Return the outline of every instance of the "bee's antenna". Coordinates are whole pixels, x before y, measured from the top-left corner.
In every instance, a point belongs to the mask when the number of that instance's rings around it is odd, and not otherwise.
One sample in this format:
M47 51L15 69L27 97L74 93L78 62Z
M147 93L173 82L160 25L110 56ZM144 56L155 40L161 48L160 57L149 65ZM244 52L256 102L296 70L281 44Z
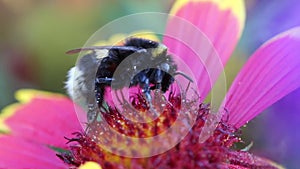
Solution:
M132 46L93 46L91 47L86 47L74 49L67 51L66 54L74 54L78 53L82 51L98 50L102 50L107 49L105 50L116 49L126 51L131 51L135 52L141 50L137 48Z
M178 71L177 73L176 71L174 75L177 76L175 75L180 75L184 77L189 80L189 81L193 83L193 80L188 76L182 72Z

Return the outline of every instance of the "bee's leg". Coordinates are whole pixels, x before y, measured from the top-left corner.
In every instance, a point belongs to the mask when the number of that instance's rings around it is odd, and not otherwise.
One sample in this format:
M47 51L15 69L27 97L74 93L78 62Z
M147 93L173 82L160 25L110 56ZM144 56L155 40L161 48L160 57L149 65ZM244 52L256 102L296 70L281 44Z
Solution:
M99 113L96 109L95 104L89 104L88 107L87 117L87 121L86 125L85 132L88 132L90 128L90 124L91 126L95 121L96 123L97 117L99 114Z
M106 77L104 78L96 78L95 81L96 83L101 84L111 85L111 82L115 79Z
M96 111L95 105L93 104L89 104L88 107L87 117L88 123L93 122L96 118L97 120L97 115L98 115Z
M95 95L96 99L96 105L98 105L98 108L94 107L93 113L92 111L91 114L91 122L96 122L99 115L99 111L104 110L106 110L104 106L103 105L104 98L105 92L105 88L107 85L103 83L97 83L96 81L96 89L95 87L96 91Z
M154 89L158 89L161 90L162 88L162 81L164 77L165 73L160 70L161 69L157 69L151 74L155 74L153 76L151 75L153 79L154 77L155 84Z
M162 105L163 105L163 103L161 99L162 97L162 92L165 92L161 90L164 84L163 85L163 80L164 80L167 74L163 71L160 69L153 69L152 73L151 71L150 80L153 84L154 82L154 86L151 87L151 90L154 90L154 93L153 98L154 96L153 102L150 102L150 111L156 115L157 117L161 114L158 112L162 112L164 108ZM156 106L153 106L154 105Z
M105 110L105 107L103 105L105 90L106 87L111 85L111 84L114 79L112 78L104 77L106 78L98 78L98 76L95 80L95 87L96 85L95 89L96 93L95 92L96 100L100 111L101 107L102 108Z
M149 78L147 78L146 82L147 82L144 87L143 92L146 98L146 99L148 102L150 112L155 113L155 114L158 118L159 114L153 105L151 93L149 81ZM156 101L154 98L154 102ZM155 94L157 94L156 92Z
M151 100L150 90L151 92L150 87L150 81L145 72L140 72L138 75L139 82L138 80L139 85L142 89L142 91L146 99L150 104L152 99Z
M143 87L143 90L142 90L145 95L146 98L149 103L151 104L151 100L152 100L150 92L151 90L150 89L150 85L149 80L150 79L146 78L145 83Z

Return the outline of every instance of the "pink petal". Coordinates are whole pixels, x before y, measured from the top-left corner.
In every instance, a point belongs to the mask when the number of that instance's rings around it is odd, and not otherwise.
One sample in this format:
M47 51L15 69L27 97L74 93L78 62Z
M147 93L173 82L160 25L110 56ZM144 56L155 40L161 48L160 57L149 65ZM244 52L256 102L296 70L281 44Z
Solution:
M227 160L230 161L231 164L236 164L234 165L229 165L231 169L238 168L236 169L243 168L253 168L272 169L283 169L283 167L267 159L257 156L254 155L248 152L238 151L233 151L228 154ZM244 167L241 167L242 166Z
M237 127L242 126L261 112L266 108L300 86L300 27L297 27L277 36L266 43L256 51L241 71L235 80L230 90L227 95L227 100L223 104L229 113L229 122Z
M227 167L229 169L247 169L249 168L239 166L237 165L228 164L226 165L225 163L224 167Z
M194 78L198 80L198 87L200 91L200 95L202 99L206 96L212 87L221 71L223 70L223 66L226 62L231 54L241 34L243 27L245 16L245 11L243 1L239 0L234 1L230 0L224 0L220 1L214 0L208 1L210 0L177 0L170 13L176 16L170 18L168 22L164 39L164 44L168 47L170 52L180 57L191 70ZM179 69L183 69L180 64Z
M26 103L16 110L14 114L6 119L5 118L5 123L9 126L11 131L13 135L33 141L40 142L40 143L54 146L59 147L66 147L66 140L63 136L70 137L72 132L82 131L82 128L76 113L80 115L85 114L78 108L76 108L76 111L73 103L68 99L64 97L54 98L56 97L34 97L30 102Z
M28 168L32 169L37 168L42 169L40 168L62 169L68 167L55 155L55 151L52 150L44 145L35 143L21 139L11 136L6 136L2 135L0 138L0 164L0 168L10 169L23 168Z

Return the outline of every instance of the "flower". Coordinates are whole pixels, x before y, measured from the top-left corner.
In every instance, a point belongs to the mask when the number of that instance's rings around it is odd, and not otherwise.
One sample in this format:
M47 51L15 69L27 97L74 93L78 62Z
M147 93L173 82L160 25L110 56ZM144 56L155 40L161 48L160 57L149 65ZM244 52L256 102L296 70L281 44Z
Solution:
M210 122L215 122L210 112L210 107L202 103L203 99L208 93L222 70L217 67L219 60L224 65L231 54L242 32L245 14L243 0L234 1L228 0L177 0L170 14L186 19L206 34L208 38L212 43L221 58L211 57L212 52L203 46L198 34L193 34L190 28L177 25L171 17L167 25L166 34L175 36L186 42L198 52L208 54L201 58L202 63L189 59L198 57L180 41L179 42L165 35L163 42L168 47L169 51L184 59L198 81L196 82L200 93L200 100L188 100L181 102L182 97L171 93L167 99L158 94L155 101L159 104L153 104L154 108L163 112L157 119L150 123L135 125L123 118L116 109L110 108L102 112L104 119L121 134L139 138L144 138L161 134L164 129L170 127L178 116L182 115L179 110L183 109L195 113L196 121L192 128L179 144L168 151L151 157L139 158L132 158L119 156L104 150L98 142L108 142L110 137L100 137L104 133L98 132L108 129L102 127L103 121L96 121L89 123L86 131L82 131L82 127L77 119L72 102L66 98L61 96L24 90L17 93L17 97L23 104L11 107L4 111L14 113L9 117L6 112L2 118L3 124L11 132L0 137L1 144L0 149L0 168L64 168L71 167L90 168L94 167L99 168L246 168L280 168L282 167L268 160L256 156L246 151L232 149L234 143L241 142L237 130L270 105L300 86L300 78L297 74L300 70L300 64L298 47L300 43L300 28L294 28L283 33L268 41L258 49L240 72L229 91L220 109L224 118L217 124L216 128L208 138L201 142L199 140L206 124ZM130 101L140 114L149 108L141 95L137 95ZM132 151L131 142L126 142L122 138L113 143L117 146L128 146ZM144 147L139 151L151 151L153 147L169 143L168 139L152 147ZM85 114L76 107L78 114L82 120ZM179 121L183 125L190 125L189 121ZM21 159L19 163L14 162L16 158ZM64 137L68 140L69 144L65 144ZM142 153L134 150L131 154ZM180 134L172 133L175 138ZM212 21L216 24L207 24ZM105 134L111 134L108 130ZM162 102L166 103L162 106Z

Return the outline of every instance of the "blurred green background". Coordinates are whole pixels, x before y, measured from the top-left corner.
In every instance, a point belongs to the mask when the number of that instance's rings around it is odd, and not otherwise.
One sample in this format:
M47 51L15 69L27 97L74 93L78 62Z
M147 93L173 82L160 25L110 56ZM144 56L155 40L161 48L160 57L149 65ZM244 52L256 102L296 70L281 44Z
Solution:
M0 108L14 101L13 96L14 91L20 88L33 88L65 93L64 88L64 83L67 70L75 64L77 58L76 55L65 55L67 50L83 46L87 39L97 30L107 23L122 16L139 12L153 11L158 12L168 12L171 5L172 1L166 1L154 0L150 1L142 0L81 0L28 0L24 1L12 0L1 0L0 3L0 53L1 57L0 64L0 91L1 95L0 100Z
M75 64L77 58L76 55L66 55L65 52L71 49L83 46L86 41L94 32L107 23L122 16L139 12L163 12L167 13L171 7L173 0L162 1L158 0L67 0L0 0L0 95L0 109L9 104L14 102L14 92L20 88L32 88L46 90L56 92L65 93L64 86L67 71ZM272 36L290 27L292 24L285 27L280 27L277 32L271 32L269 27L273 28L277 28L276 24L281 26L288 21L294 23L292 17L282 14L285 21L271 20L277 13L284 12L288 10L287 4L298 4L293 0L282 1L278 0L246 0L248 19L247 17L246 29L239 45L229 62L226 71L227 78L229 85L249 55L262 43ZM269 130L264 124L270 117L275 115L268 111L250 123L245 136L246 144L254 140L253 150L259 153L261 149L264 149L261 154L283 164L289 168L294 168L300 151L300 145L293 150L289 150L283 146L284 150L276 148L277 142L273 145L269 145L271 142L264 137ZM293 9L296 12L289 14L293 16L299 16L299 10ZM287 144L285 138L280 141ZM298 137L294 138L299 141L300 137L298 132ZM294 151L291 156L288 151ZM288 155L290 158L283 158ZM300 119L299 114L296 118ZM271 25L275 22L275 26ZM266 130L259 130L262 128Z

